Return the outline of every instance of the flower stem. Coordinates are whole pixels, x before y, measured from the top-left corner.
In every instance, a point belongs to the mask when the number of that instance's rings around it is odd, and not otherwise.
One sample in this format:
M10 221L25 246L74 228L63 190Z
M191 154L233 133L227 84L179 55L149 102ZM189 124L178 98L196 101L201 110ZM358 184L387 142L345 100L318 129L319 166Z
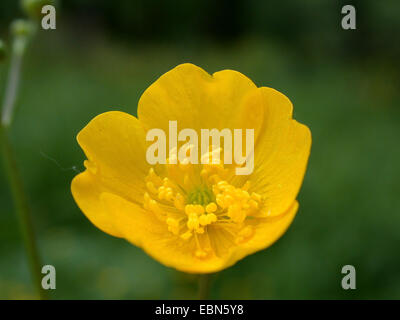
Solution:
M18 51L15 47L19 45L25 46L25 44L20 44L15 40L13 51L11 58L10 69L8 76L5 95L3 105L1 123L2 121L3 126L7 127L11 124L13 113L14 113L15 103L18 91L20 75L21 71L22 59L24 49Z
M199 275L198 299L200 300L204 300L209 298L210 291L211 287L211 275L209 274L203 274Z
M12 121L12 116L14 111L16 98L18 93L19 78L20 78L22 58L27 40L21 39L16 39L13 46L9 76L7 80L5 97L2 112L2 117L0 123L0 142L4 165L7 175L14 202L15 208L21 231L24 245L27 253L30 271L34 286L40 299L46 299L47 297L41 285L41 265L37 247L29 208L20 173L18 169L15 155L8 136L8 128Z
M8 138L6 130L4 126L0 124L0 132L1 146L4 164L9 181L15 205L16 212L22 234L23 240L28 257L31 274L33 282L40 299L46 299L45 293L41 286L41 265L36 244L31 218L26 196L24 191L22 181L17 166L14 154Z

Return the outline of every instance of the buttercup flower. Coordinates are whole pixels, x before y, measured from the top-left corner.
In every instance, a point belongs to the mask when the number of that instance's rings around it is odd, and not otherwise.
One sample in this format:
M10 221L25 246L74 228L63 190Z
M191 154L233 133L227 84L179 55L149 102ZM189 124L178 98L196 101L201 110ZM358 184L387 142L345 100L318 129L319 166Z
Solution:
M305 172L311 145L311 135L308 128L292 119L292 105L288 98L276 90L265 87L257 88L253 82L239 72L226 70L210 75L200 68L191 64L183 64L164 74L144 92L139 101L137 118L126 113L113 111L101 114L93 119L78 135L77 139L88 159L84 161L86 170L73 179L71 188L75 201L90 221L101 230L113 236L124 238L163 264L189 273L210 273L226 268L248 255L268 247L282 235L291 223L298 209L297 197ZM150 165L146 158L146 151L151 143L145 140L147 132L154 128L162 129L170 139L169 121L176 121L180 129L191 128L200 134L201 129L254 129L254 169L250 175L236 175L236 164L224 164L223 157L219 162L199 164L183 163L169 157L165 164ZM223 154L223 149L210 149L210 153L201 156L210 157L214 151Z

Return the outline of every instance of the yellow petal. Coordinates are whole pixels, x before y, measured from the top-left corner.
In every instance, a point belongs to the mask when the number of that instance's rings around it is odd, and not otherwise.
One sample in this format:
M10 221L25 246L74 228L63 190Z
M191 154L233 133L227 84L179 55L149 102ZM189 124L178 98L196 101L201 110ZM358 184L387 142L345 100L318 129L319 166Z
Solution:
M264 117L263 128L256 145L255 150L255 169L252 178L251 190L263 195L265 199L265 205L271 216L279 215L287 210L296 198L300 188L305 172L310 152L311 144L311 134L309 128L292 119L292 105L290 101L287 97L275 90L270 88L259 88L259 103L264 106Z
M95 176L87 170L85 172L81 173L74 178L71 185L72 194L79 207L89 220L97 227L108 234L118 237L122 237L121 232L116 228L108 211L100 200L100 194L104 192L105 188L97 182Z
M142 202L145 188L145 182L144 178L148 172L149 166L145 157L145 133L143 128L139 121L133 116L122 112L113 111L101 114L96 117L85 127L79 132L77 139L89 160L89 165L88 169L97 176L97 181L106 188L129 199L138 203Z
M138 246L155 259L165 265L189 273L208 273L217 272L234 264L239 260L250 254L254 253L271 245L284 233L291 223L298 208L298 204L296 200L287 212L277 217L266 218L254 225L254 236L238 247L231 241L227 241L224 229L209 231L209 236L198 235L203 248L211 247L208 238L218 242L218 256L212 254L204 259L200 259L193 254L196 250L196 243L193 238L184 241L171 233L167 232L167 225L139 206L111 193L102 193L101 199L107 209L114 224L125 239ZM212 248L215 249L215 243Z
M209 129L216 128L220 130L224 128L239 128L235 122L243 115L248 114L241 111L246 97L251 91L256 90L254 83L241 73L230 70L220 71L210 75L202 69L192 64L181 64L163 75L144 92L140 99L138 107L138 117L144 124L146 128L161 128L168 134L168 120L178 120L178 130L185 128L192 128L198 132L202 129Z
M264 249L270 246L284 234L292 222L295 216L299 206L297 201L294 201L288 210L284 213L276 217L266 218L253 224L252 226L255 230L254 235L247 241L237 246L230 256L226 266L227 267L234 264L239 260L251 254Z
M103 193L101 196L102 201L106 206L114 224L122 234L124 238L133 244L142 248L148 254L158 261L167 266L175 268L181 271L192 273L204 273L217 271L223 269L226 262L225 260L214 256L203 260L195 257L196 243L192 237L190 240L184 240L168 231L167 224L157 219L154 215L135 204L119 196L109 193ZM200 237L205 235L196 235ZM202 238L202 243L205 244Z

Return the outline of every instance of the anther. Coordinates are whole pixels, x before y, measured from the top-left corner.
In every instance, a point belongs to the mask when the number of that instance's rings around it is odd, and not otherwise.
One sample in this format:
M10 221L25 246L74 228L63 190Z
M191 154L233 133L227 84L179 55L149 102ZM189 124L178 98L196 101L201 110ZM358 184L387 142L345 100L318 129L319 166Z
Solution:
M146 183L146 186L149 191L154 194L157 194L158 192L158 191L155 187L153 183L153 182L150 181Z
M209 213L214 213L217 209L217 205L213 202L209 203L206 207L206 212Z

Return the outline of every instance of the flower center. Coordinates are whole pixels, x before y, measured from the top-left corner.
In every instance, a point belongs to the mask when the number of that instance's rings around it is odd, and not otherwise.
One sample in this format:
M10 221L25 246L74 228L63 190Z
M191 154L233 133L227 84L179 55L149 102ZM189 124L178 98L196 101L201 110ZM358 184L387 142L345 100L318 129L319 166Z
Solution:
M261 218L269 215L266 211L263 197L256 192L249 193L250 180L238 186L230 182L234 176L234 165L226 168L222 162L210 164L196 164L184 163L172 164L167 159L167 165L157 167L157 174L154 168L150 168L146 181L147 191L144 195L144 208L154 213L157 218L166 223L168 230L182 241L193 241L194 255L198 258L206 258L218 254L218 241L212 237L218 238L218 233L223 233L225 238L233 245L248 241L254 234L254 218Z
M206 186L199 186L193 190L188 193L186 203L189 204L200 205L204 206L209 204L210 203L215 201L215 197L211 190Z

